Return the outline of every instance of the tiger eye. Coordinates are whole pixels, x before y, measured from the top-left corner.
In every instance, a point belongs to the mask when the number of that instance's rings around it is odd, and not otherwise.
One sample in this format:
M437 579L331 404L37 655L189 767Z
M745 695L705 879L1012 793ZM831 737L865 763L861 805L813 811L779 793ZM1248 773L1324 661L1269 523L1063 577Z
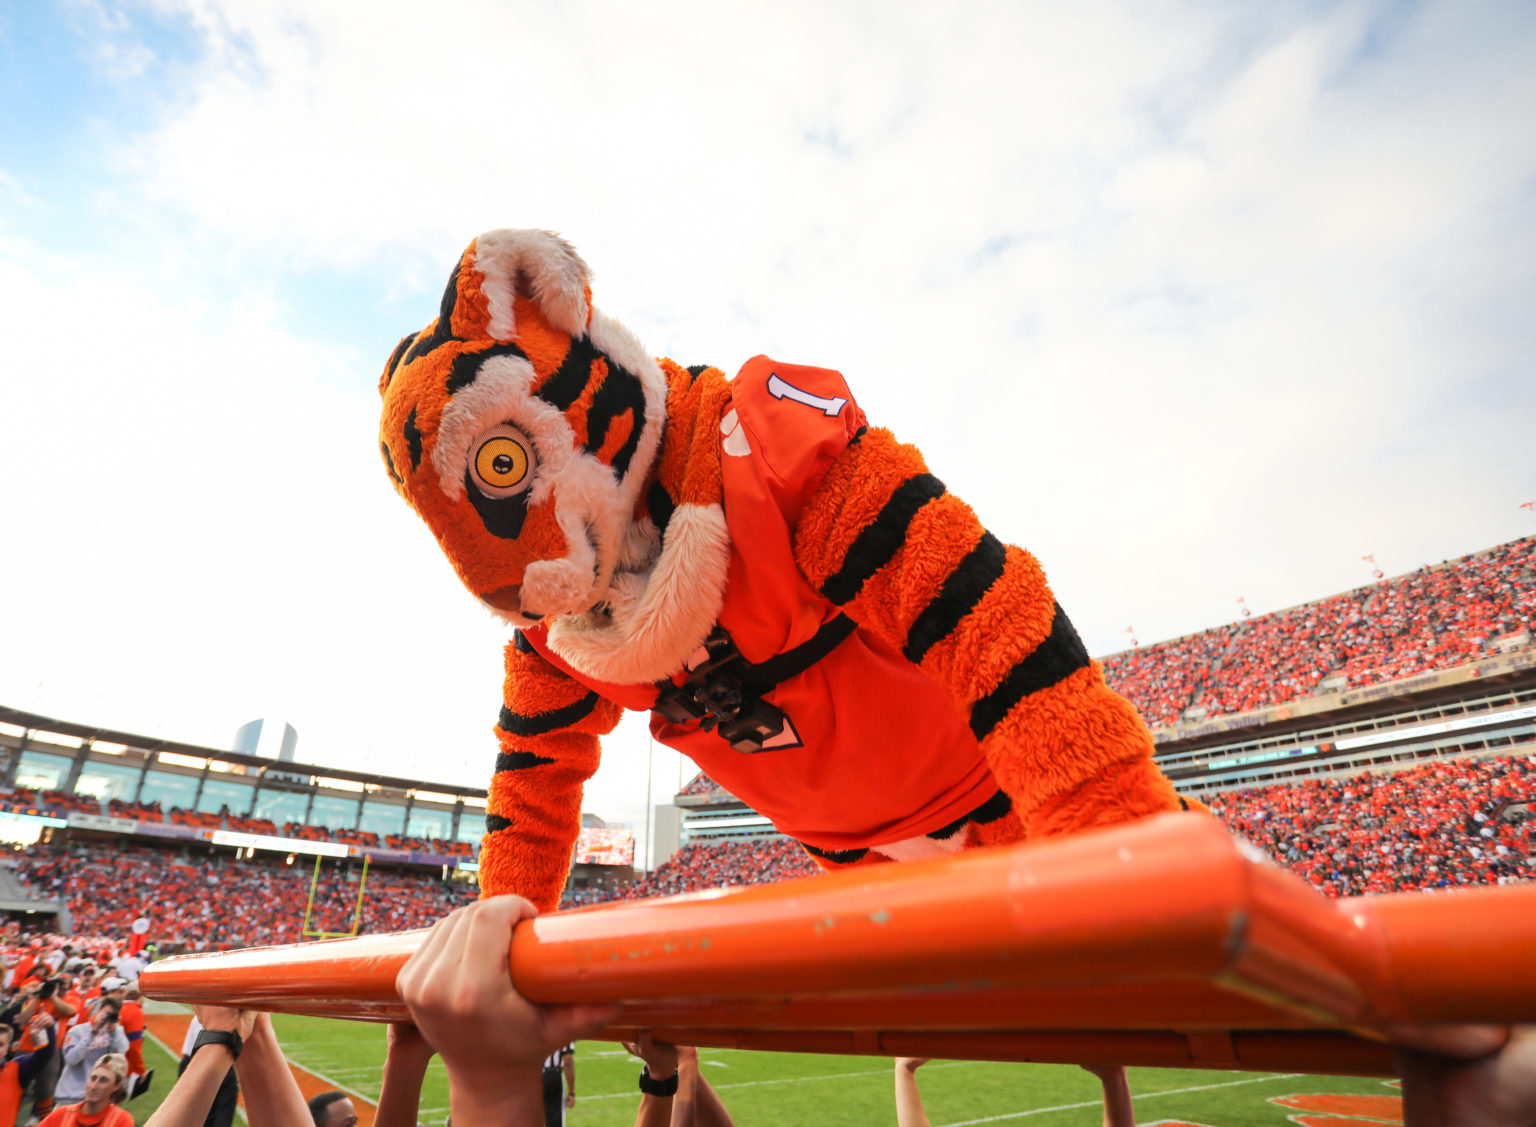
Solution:
M520 484L527 475L529 467L528 453L520 443L504 434L490 438L482 445L477 453L475 462L476 472L482 482L493 488L508 488Z

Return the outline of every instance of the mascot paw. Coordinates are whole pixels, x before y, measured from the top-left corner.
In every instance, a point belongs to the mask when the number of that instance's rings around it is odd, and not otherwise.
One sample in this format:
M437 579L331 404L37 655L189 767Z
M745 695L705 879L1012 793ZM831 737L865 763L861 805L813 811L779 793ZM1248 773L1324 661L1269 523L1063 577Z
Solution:
M585 609L591 596L593 581L592 569L568 558L533 562L526 567L521 597L525 613L548 617L572 613Z
M1023 818L1029 838L1075 833L1089 829L1120 824L1161 813L1187 809L1199 805L1193 800L1182 799L1149 759L1139 758L1123 762L1065 792L1046 799Z

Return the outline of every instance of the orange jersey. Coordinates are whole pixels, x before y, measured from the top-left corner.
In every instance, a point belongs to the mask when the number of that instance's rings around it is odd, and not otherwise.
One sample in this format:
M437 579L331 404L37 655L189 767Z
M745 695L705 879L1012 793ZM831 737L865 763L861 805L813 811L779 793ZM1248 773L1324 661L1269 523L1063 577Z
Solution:
M142 1039L145 1026L145 1019L141 1004L133 1000L126 1000L121 1004L119 1023L130 1043L138 1041Z
M0 1066L0 1122L11 1124L16 1120L24 1093L24 1085L19 1076L19 1062L11 1059Z
M762 697L786 716L785 731L757 753L738 752L717 732L652 715L651 729L657 740L686 754L715 781L773 821L778 830L823 850L844 850L894 842L934 831L964 817L996 794L999 789L971 732L940 686L894 649L860 627L812 666L777 684ZM864 416L835 370L781 364L757 356L731 381L731 408L721 421L723 505L732 546L727 591L718 621L747 661L757 665L800 647L840 617L836 607L807 584L793 559L793 532L802 508L833 461L864 426ZM550 649L543 625L524 630L525 638L552 664L619 705L634 710L651 710L658 699L655 685L609 685L576 672Z
M34 1011L34 1016L45 1014L54 1018L59 1036L65 1026L59 1015L59 1011L53 999L40 999ZM29 1028L23 1031L19 1047L23 1051L33 1051L42 1047L47 1042L34 1036L33 1031Z

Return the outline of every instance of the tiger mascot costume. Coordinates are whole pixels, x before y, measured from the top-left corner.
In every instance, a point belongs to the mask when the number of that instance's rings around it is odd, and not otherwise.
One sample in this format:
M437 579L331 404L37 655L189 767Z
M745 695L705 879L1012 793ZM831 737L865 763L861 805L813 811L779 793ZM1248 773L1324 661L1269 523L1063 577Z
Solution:
M381 378L383 462L398 491L428 525L467 589L516 630L506 649L506 677L480 870L483 895L518 892L547 912L559 903L579 829L582 787L599 765L599 740L627 709L650 710L652 732L803 845L824 868L906 859L1118 823L1185 805L1152 761L1153 739L1131 704L1108 688L1028 552L997 540L927 468L918 450L869 425L838 372L755 357L736 375L651 358L624 327L592 307L587 266L565 241L546 231L494 230L471 243L450 277L437 319L394 349Z

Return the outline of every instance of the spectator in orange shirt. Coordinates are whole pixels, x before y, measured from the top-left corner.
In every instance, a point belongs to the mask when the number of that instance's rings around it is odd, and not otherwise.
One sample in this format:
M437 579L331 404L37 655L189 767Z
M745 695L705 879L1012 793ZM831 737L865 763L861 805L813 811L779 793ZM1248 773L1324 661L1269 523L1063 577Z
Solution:
M43 1066L56 1056L56 1033L52 1019L43 1014L32 1018L28 1025L28 1034L35 1033L42 1044L40 1049L11 1056L14 1031L12 1025L0 1023L0 1124L9 1125L16 1122L26 1088L34 1082Z
M50 1019L47 1029L50 1042L56 1044L59 1033L67 1019L74 1017L77 1011L76 1007L58 993L62 986L67 988L67 976L47 977L46 962L33 968L33 980L43 979L38 986L30 1015L23 1009L23 1019L43 1015ZM62 1069L62 1058L57 1051L47 1055L37 1072L32 1087L33 1111L35 1116L45 1116L53 1108L53 1091ZM36 1051L42 1049L43 1044L33 1025L29 1025L21 1046L24 1051Z
M127 1065L122 1054L109 1054L98 1060L88 1075L83 1102L60 1107L43 1119L39 1127L133 1127L133 1117L117 1105L124 1097L124 1081Z
M120 1017L121 1026L128 1040L129 1045L126 1055L129 1070L127 1082L127 1099L134 1099L148 1090L153 1077L153 1069L146 1068L142 1047L145 1025L144 1014L140 1000L141 995L137 984L130 984L124 988Z
M37 965L37 941L34 940L21 954L15 966L12 978L12 985L18 989L25 985L32 970Z

